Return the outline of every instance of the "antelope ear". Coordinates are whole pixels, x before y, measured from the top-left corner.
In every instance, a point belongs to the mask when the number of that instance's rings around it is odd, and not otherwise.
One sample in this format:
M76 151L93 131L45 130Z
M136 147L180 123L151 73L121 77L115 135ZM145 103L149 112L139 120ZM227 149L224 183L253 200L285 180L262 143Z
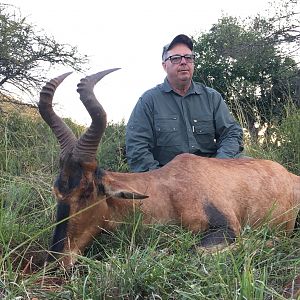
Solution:
M118 191L111 191L109 194L109 196L118 198L127 199L135 200L136 199L144 199L149 197L149 196L135 192L125 191L127 190L120 191L120 190Z

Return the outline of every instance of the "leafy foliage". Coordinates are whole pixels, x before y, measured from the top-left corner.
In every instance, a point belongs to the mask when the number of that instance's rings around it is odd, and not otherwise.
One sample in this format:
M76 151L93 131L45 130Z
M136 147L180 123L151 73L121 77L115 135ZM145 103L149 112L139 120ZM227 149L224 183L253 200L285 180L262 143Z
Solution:
M195 79L215 88L222 93L233 112L253 135L258 134L254 123L259 123L260 127L280 122L284 116L285 105L292 99L295 104L299 105L300 71L293 57L300 44L300 23L297 13L293 11L293 5L295 1L287 1L282 4L285 10L277 12L275 16L267 17L258 16L252 19L242 20L231 17L224 17L211 27L209 32L201 34L195 41L196 64Z

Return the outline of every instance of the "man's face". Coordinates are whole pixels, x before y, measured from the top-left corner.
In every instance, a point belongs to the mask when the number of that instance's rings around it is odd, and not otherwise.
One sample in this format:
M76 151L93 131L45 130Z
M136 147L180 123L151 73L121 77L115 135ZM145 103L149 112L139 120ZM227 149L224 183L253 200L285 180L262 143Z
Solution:
M184 44L176 44L173 48L168 51L166 58L169 58L162 63L163 67L167 74L168 79L171 84L173 83L182 85L189 84L192 78L194 70L194 60L189 57L193 55L191 50ZM184 57L177 59L171 59L176 55L182 56L185 55L189 58Z

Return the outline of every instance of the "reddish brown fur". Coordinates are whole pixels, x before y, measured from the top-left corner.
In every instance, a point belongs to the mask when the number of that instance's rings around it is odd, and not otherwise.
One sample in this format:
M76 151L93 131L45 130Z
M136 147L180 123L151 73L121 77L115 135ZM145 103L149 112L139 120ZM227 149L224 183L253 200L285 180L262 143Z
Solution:
M231 229L238 235L243 225L258 226L268 217L270 226L281 225L284 230L291 232L294 226L300 202L300 177L290 173L278 163L266 160L248 159L223 159L204 158L188 154L181 154L163 168L144 173L118 173L105 171L105 175L99 180L94 177L95 162L93 169L89 166L80 184L82 189L76 189L62 200L71 204L71 218L69 222L68 232L69 242L65 247L63 252L71 254L63 259L66 265L72 264L76 254L83 250L93 237L103 229L112 230L123 220L128 211L132 211L134 206L140 208L144 215L145 222L156 223L168 223L173 222L181 224L194 232L204 231L208 229L209 224L204 209L204 204L211 203L226 216ZM148 199L140 200L126 200L115 196L119 191L123 191L147 195ZM78 201L88 181L93 184L93 193L84 201ZM96 191L99 184L103 184L105 191L105 195L97 195Z

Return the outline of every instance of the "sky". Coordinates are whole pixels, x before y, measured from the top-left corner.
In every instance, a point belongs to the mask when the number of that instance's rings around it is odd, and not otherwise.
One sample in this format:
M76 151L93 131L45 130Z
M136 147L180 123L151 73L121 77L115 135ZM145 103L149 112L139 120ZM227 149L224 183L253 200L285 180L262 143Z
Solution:
M186 2L177 0L153 0L149 1L137 0L98 0L74 1L53 0L47 1L25 0L4 0L0 2L14 5L19 8L22 16L27 18L28 22L43 30L45 34L53 36L57 42L77 46L80 53L89 55L88 74L73 73L60 85L55 94L54 103L58 114L65 117L70 117L73 121L86 125L90 125L90 118L80 101L79 96L76 92L76 85L82 77L107 69L118 67L122 69L108 75L99 82L94 90L99 101L107 112L108 121L113 122L127 121L134 106L139 98L146 90L155 86L163 81L165 76L161 63L161 55L163 46L168 43L177 35L183 33L187 35L196 37L202 32L207 32L221 17L226 15L244 18L249 16L253 16L259 13L263 14L270 7L269 0L253 0L249 1L237 0L212 0L208 1L190 0ZM50 70L45 76L50 79L73 69L61 67ZM35 103L38 99L37 93L31 100Z

